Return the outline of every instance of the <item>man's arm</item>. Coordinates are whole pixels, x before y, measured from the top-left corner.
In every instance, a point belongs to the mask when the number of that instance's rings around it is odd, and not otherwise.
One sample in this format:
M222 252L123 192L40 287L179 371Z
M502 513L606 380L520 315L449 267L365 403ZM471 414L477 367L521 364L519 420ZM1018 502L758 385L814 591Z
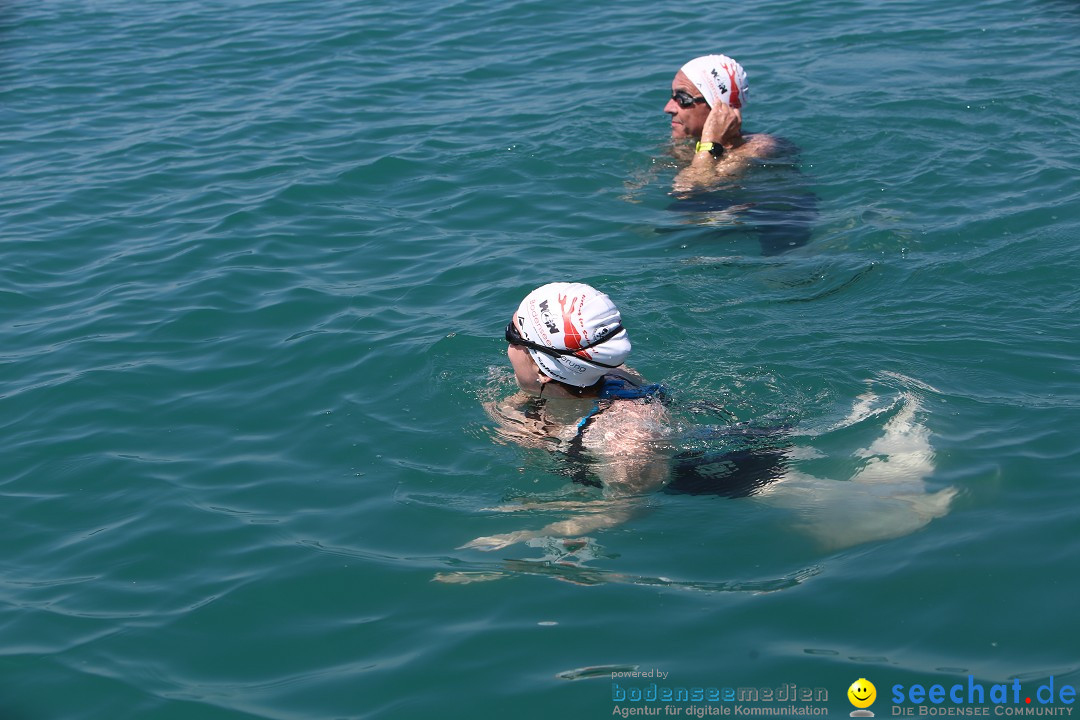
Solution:
M758 134L745 139L741 133L741 111L722 103L711 110L702 132L701 145L713 145L713 150L702 149L694 153L691 163L676 176L673 189L677 192L687 192L714 184L719 178L734 176L748 165L750 158L768 155L774 150L776 143L771 136ZM717 152L717 148L723 148L722 154Z

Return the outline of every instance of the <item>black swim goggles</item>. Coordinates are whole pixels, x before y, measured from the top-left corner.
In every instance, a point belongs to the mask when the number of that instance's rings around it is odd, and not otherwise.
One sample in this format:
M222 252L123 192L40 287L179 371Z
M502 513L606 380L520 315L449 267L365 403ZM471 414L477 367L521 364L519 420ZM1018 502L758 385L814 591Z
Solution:
M615 337L623 328L621 324L617 325L597 341L574 349L559 349L541 345L525 339L521 336L512 319L505 329L505 339L510 344L528 348L557 358L568 356L602 367L614 369L620 367L619 365L611 365L578 356L576 353L599 345Z
M683 90L676 90L671 97L681 108L691 108L694 104L707 101L704 97L694 97L685 91Z

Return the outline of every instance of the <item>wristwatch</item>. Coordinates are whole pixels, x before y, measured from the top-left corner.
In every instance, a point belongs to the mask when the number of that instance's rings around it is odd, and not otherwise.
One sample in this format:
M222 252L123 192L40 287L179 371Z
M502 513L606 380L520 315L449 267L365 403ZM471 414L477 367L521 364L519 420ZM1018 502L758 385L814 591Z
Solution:
M720 143L706 142L702 142L698 141L695 148L695 153L705 151L709 152L714 158L718 159L724 155L724 148Z

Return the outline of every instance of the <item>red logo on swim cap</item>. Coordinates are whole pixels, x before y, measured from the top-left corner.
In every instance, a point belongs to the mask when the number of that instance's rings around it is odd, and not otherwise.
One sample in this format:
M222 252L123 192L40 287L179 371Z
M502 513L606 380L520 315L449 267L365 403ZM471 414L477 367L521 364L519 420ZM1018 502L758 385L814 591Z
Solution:
M723 67L730 77L731 88L729 100L729 105L733 108L741 108L741 100L735 72L725 63Z
M571 315L574 311L578 299L576 298L570 302L569 308L566 307L567 297L559 294L558 299L562 312L563 320L564 340L565 348L572 350L581 347L581 334L573 324L571 319Z

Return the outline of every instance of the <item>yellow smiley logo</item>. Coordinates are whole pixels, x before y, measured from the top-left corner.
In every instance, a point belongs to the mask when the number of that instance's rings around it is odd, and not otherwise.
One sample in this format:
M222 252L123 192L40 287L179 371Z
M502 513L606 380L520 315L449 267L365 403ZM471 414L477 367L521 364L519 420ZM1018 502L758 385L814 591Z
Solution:
M864 709L873 704L876 698L876 689L874 685L864 678L860 678L850 686L847 693L850 701L856 708Z

